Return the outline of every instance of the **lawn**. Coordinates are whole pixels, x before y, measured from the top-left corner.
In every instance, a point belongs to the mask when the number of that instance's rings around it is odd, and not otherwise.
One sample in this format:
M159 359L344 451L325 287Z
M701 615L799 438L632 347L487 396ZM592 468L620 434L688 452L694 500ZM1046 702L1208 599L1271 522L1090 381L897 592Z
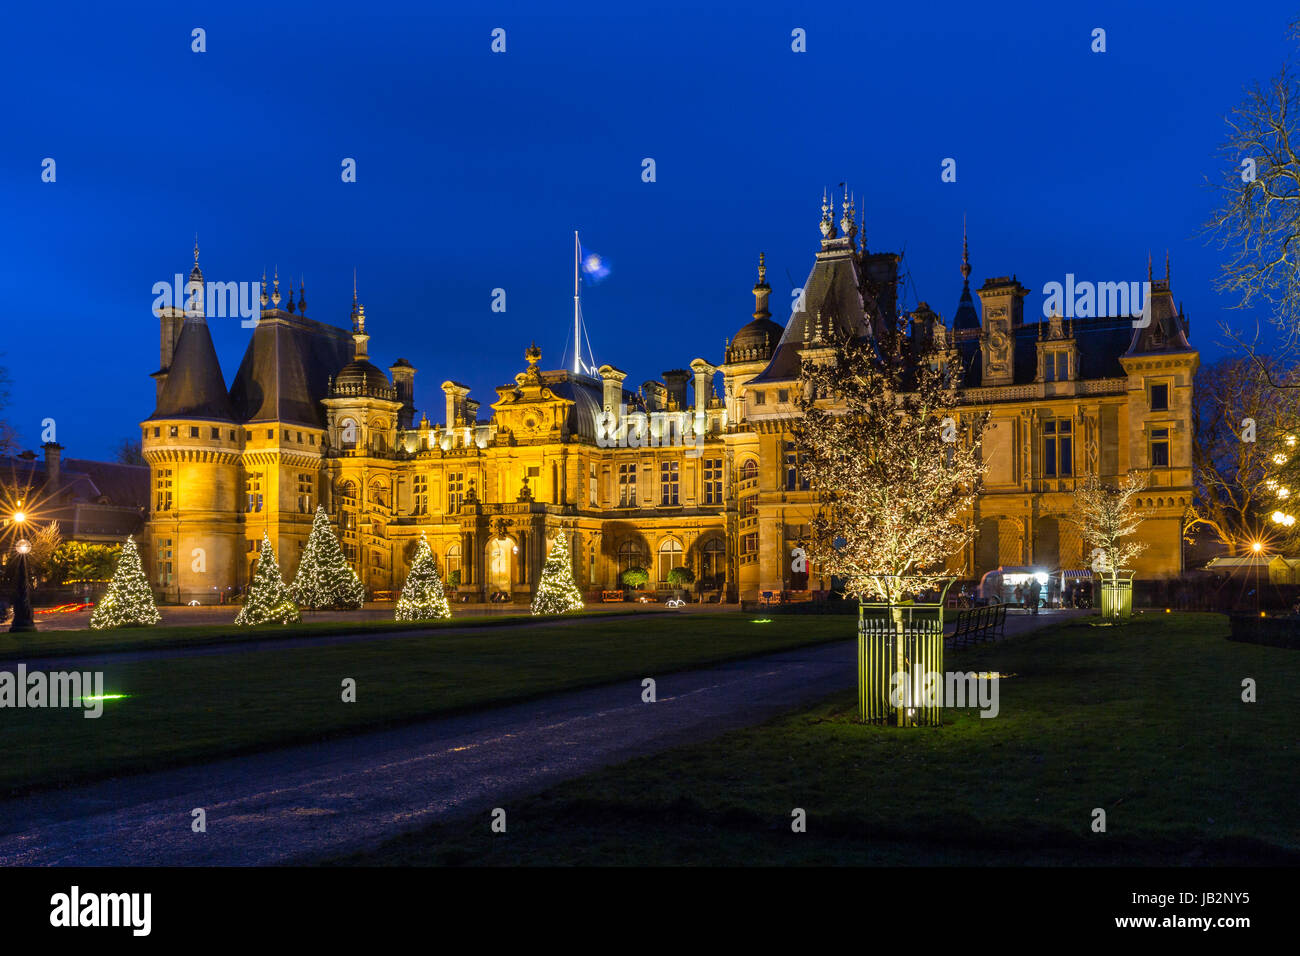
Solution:
M567 619L537 627L499 626L489 621L467 633L414 633L341 644L270 650L236 649L226 653L182 655L104 663L104 693L128 695L105 703L102 717L87 720L80 709L0 709L0 792L25 791L348 733L623 679L636 678L837 639L853 632L851 619L786 617L756 628L747 614L665 614ZM356 703L341 702L343 679L356 680Z
M1300 862L1300 813L1295 806L1295 767L1300 745L1300 652L1228 642L1226 618L1208 614L1148 615L1129 627L1097 627L1082 621L947 655L947 670L994 670L1013 675L1001 683L999 716L983 720L975 710L948 710L943 727L902 729L857 724L855 694L840 694L813 708L713 740L639 759L569 782L508 807L508 833L491 834L486 814L450 821L334 862L350 864L877 864L1236 864ZM1258 703L1243 703L1241 681L1249 676L1258 682ZM807 833L791 832L792 809L807 811ZM1106 810L1106 833L1092 832L1093 808Z
M0 663L81 654L160 650L234 643L264 641L268 639L356 634L376 634L456 628L494 627L537 622L537 618L526 612L515 615L460 615L448 620L416 622L369 618L346 620L311 621L312 612L306 612L305 620L298 624L245 627L228 624L185 624L105 629L56 630L13 633L0 629ZM572 619L643 614L645 610L596 611L572 615Z

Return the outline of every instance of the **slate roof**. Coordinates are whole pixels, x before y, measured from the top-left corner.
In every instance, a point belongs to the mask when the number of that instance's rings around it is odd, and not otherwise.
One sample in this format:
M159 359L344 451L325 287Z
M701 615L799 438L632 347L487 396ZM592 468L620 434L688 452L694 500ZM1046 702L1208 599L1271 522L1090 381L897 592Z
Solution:
M251 337L230 391L234 412L242 422L278 421L318 428L325 427L320 401L327 397L329 380L352 361L352 336L342 329L278 309L263 314Z
M236 419L205 318L191 316L185 318L163 390L150 420L167 419L199 419L232 422Z

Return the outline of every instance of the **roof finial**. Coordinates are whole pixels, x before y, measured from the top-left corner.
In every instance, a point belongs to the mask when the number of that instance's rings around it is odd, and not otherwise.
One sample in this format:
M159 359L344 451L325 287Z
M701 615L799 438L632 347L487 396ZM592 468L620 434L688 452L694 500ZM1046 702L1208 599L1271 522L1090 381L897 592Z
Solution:
M846 183L842 183L843 189L843 196L841 204L842 212L840 223L840 230L844 235L849 236L852 223L849 211L849 191Z
M766 267L765 264L765 254L760 251L759 258L759 263L758 272L760 284L765 282Z
M1165 281L1168 286L1170 279L1170 252L1167 247L1166 254L1166 268Z
M273 273L273 290L271 298L274 305L278 308L281 298L278 286L278 266L276 266Z
M194 256L195 266L197 267L199 264L199 244L197 232L196 231L195 237Z
M260 301L261 305L264 310L268 302L268 295L266 289L266 277L265 270L263 270L261 281L261 286Z
M298 310L300 314L305 315L305 281L300 273L300 282L299 293Z
M971 269L969 258L966 216L964 212L963 217L963 248L961 272L965 283L969 284L969 277L972 270Z
M824 238L829 238L834 229L830 214L831 207L828 203L827 189L824 187L822 206L822 218L819 227Z
M295 305L293 287L291 277L289 283L289 287L287 311L291 313L295 312Z
M1152 255L1150 251L1148 253L1148 280L1149 282L1153 280L1153 264Z

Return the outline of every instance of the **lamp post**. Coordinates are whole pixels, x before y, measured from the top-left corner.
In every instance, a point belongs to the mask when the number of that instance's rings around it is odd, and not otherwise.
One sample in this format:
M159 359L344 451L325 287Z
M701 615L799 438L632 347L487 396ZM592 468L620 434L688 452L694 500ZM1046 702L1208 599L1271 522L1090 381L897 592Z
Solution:
M31 601L30 583L27 562L27 556L31 549L30 543L24 538L20 538L15 545L16 556L15 560L17 579L13 605L14 611L10 632L30 632L36 630ZM17 512L13 515L15 523L21 526L26 516L21 512Z

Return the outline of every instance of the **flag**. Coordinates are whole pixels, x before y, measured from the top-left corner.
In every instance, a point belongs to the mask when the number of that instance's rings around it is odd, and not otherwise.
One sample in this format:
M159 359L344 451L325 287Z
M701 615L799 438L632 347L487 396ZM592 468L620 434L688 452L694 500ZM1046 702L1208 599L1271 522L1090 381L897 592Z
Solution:
M585 247L581 247L581 257L580 261L582 273L593 283L598 282L609 274L610 270L607 260L599 254Z

